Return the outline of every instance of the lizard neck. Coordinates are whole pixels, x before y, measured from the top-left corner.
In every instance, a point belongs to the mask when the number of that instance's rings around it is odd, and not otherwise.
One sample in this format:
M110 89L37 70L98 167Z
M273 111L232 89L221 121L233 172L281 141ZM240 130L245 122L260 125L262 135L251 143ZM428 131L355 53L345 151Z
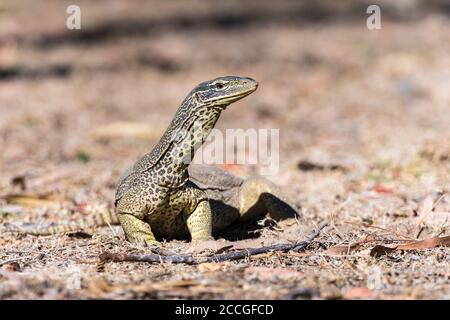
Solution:
M221 114L222 109L215 107L206 108L202 107L196 112L191 113L180 126L176 129L169 127L166 132L170 132L173 136L169 145L164 153L157 162L154 167L159 185L175 188L181 186L187 181L188 177L187 168L192 161L196 152L201 146L207 138L210 132L214 127ZM165 139L164 136L161 140Z

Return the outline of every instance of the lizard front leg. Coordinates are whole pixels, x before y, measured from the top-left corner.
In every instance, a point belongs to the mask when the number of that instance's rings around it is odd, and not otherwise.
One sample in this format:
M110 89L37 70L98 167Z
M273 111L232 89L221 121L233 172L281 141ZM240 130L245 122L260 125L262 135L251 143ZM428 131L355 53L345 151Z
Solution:
M205 192L201 190L194 187L191 187L186 190L184 194L187 205L184 210L188 217L186 221L188 230L191 236L191 241L195 242L200 241L213 239L212 236L212 216L210 204L207 197Z
M159 243L152 232L150 224L145 221L146 213L146 209L139 197L139 192L127 193L117 202L116 206L118 219L126 236L127 240L134 244L147 246L158 245Z
M139 245L145 245L150 246L155 245L159 245L159 242L155 238L151 229L150 225L146 222L138 218L131 214L125 213L118 213L118 217L127 239L132 243Z

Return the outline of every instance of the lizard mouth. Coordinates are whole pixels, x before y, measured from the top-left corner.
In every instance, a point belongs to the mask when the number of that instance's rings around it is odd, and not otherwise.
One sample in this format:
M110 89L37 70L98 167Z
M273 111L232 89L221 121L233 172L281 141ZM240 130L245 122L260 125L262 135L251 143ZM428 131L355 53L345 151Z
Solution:
M249 95L257 89L257 85L255 85L255 86L246 90L230 96L225 97L219 100L217 106L221 108L221 109L225 109L232 103L245 97Z

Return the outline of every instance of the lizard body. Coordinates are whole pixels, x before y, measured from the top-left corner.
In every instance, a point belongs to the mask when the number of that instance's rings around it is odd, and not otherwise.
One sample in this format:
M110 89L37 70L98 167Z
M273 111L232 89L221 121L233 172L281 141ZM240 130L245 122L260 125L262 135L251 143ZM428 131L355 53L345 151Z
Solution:
M22 232L38 235L51 234L72 231L104 225L120 223L128 240L136 244L153 245L158 243L157 238L185 238L190 236L192 241L207 240L237 220L249 220L269 213L276 219L295 216L296 212L276 186L264 177L238 178L218 168L206 166L188 166L196 151L202 144L217 121L222 111L230 104L252 93L259 86L254 79L228 76L201 83L190 92L178 109L173 120L156 146L139 160L120 177L115 194L115 211L100 212L78 220L41 226L33 225L22 227Z

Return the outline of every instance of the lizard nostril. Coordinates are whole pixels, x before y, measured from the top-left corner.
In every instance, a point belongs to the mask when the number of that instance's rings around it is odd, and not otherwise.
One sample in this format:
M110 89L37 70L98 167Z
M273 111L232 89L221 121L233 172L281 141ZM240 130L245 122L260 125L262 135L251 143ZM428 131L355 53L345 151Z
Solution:
M251 78L247 78L243 80L243 84L246 85L258 86L258 83L254 80Z

